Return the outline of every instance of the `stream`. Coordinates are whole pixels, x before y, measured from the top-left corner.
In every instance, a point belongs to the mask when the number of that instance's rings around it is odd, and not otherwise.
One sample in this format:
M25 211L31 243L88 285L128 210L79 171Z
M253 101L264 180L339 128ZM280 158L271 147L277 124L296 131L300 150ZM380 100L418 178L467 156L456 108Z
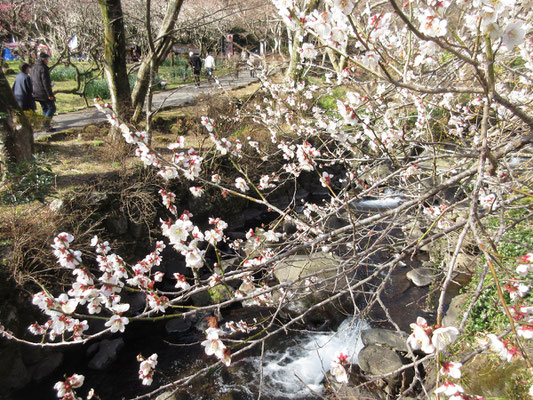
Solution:
M279 334L266 343L262 366L262 382L260 345L243 358L236 358L229 368L218 368L198 379L177 394L176 399L183 400L215 399L234 400L256 399L260 389L262 399L268 400L281 399L315 399L323 390L323 382L331 361L338 351L348 354L354 364L363 345L360 339L361 330L371 328L368 323L351 316L329 331L291 331L287 334ZM74 373L86 375L85 384L77 393L84 398L91 387L104 400L130 398L148 392L159 386L188 375L214 361L214 357L207 357L199 343L205 338L201 330L196 328L204 317L188 322L184 328L173 333L165 329L165 322L143 322L129 325L124 334L106 337L112 340L123 340L117 354L103 370L92 369L87 366L95 354L90 345L76 346L62 351L62 361L58 368L44 378L30 383L10 396L12 400L57 399L53 384ZM394 312L402 329L408 330L408 324L413 321L423 308L427 289L414 287L407 282L404 269L396 269L385 292L384 301ZM145 358L156 352L159 356L157 372L151 387L142 386L138 376L137 354L142 354ZM356 207L368 211L398 206L402 200L399 196L382 199L366 199L359 202ZM264 311L238 307L221 310L225 321L251 320ZM371 315L374 327L382 317L378 314Z

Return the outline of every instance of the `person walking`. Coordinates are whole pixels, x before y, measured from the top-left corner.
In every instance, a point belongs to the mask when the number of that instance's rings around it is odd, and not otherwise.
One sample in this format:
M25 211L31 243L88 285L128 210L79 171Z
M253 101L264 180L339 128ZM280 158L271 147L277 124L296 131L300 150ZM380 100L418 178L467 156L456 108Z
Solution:
M44 119L43 126L47 132L53 132L56 130L51 127L51 121L56 111L55 100L56 100L52 90L50 75L50 71L48 66L49 60L49 55L45 53L40 53L38 62L31 68L30 74L33 87L33 97L40 103L45 120Z
M200 75L202 66L202 62L199 56L194 54L195 53L191 52L189 54L190 58L189 60L189 64L192 68L195 81L195 85L198 89L200 86Z
M210 52L209 52L207 57L205 58L204 63L205 68L207 72L208 80L211 81L213 80L213 73L216 67L215 59L214 58Z
M36 105L35 101L33 97L33 90L32 83L31 79L29 75L30 69L30 65L26 63L22 63L20 66L20 73L16 77L15 81L12 88L15 97L19 105L23 111L31 110L36 111Z
M256 70L255 67L255 58L254 54L250 53L246 62L248 66L250 75L250 77L255 77Z

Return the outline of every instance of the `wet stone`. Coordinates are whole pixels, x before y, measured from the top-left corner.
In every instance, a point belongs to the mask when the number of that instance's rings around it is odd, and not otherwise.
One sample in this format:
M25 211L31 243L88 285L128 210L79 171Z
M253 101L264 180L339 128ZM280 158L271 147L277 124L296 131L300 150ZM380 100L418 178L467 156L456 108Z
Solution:
M98 348L97 352L94 356L90 361L88 365L89 368L97 370L104 370L107 368L117 359L119 351L121 350L124 345L124 342L122 338L111 340L106 339L97 344ZM90 348L95 345L89 347L88 352L95 350Z
M434 270L430 268L417 268L407 272L406 276L415 286L422 287L430 285L434 281L436 277Z
M377 345L386 346L398 351L408 352L408 350L406 342L408 337L407 333L403 332L399 333L398 332L385 329L378 328L376 329L369 329L362 332L362 340L365 346L373 345Z
M56 369L60 367L63 362L63 353L52 353L35 365L33 372L32 379L36 381L39 381L53 373Z
M365 373L373 375L381 375L390 373L402 367L402 362L400 356L393 350L383 347L375 345L369 345L362 349L358 356L358 363L360 367Z
M191 320L189 319L180 318L176 318L167 322L165 326L167 333L182 333L186 332L190 329L192 328L193 324Z

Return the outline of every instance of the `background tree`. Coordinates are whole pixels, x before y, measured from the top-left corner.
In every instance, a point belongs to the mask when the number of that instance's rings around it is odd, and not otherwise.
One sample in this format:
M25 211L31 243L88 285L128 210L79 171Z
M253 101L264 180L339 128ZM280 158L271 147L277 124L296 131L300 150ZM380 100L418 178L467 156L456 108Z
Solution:
M131 93L127 71L126 46L126 40L124 26L124 17L120 0L98 0L101 12L104 29L104 59L105 75L109 88L111 96L111 102L113 107L121 118L128 119L131 114L132 103L131 102Z
M2 69L0 67L0 164L3 171L9 162L21 162L31 159L33 143L33 132L31 126L17 102Z
M157 73L159 67L166 58L174 42L172 34L184 0L172 0L168 2L166 12L158 31L157 35L153 36L152 28L150 0L146 2L145 12L146 16L145 22L145 26L147 34L148 49L143 55L136 82L132 92L132 102L134 109L134 119L137 119L142 109L150 84L152 75Z

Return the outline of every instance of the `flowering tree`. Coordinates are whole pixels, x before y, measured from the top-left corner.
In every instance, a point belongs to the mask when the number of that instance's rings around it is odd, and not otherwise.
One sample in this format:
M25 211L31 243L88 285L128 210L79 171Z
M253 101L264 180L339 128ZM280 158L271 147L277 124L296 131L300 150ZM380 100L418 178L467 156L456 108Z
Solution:
M54 293L44 288L32 300L48 318L29 329L55 346L83 343L108 333L134 329L133 323L165 313L185 317L235 304L260 306L270 310L270 317L255 323L228 321L221 327L221 316L209 318L202 347L220 364L231 365L232 358L295 326L325 305L347 297L359 316L367 316L372 308L381 309L392 327L400 328L384 301L386 285L401 266L440 244L433 268L443 276L435 285L437 294L430 320L420 317L410 325L413 331L407 340L411 362L402 368L415 368L414 383L402 391L429 397L431 392L454 400L478 398L461 387L461 367L477 353L493 350L505 361L522 356L531 369L523 341L531 339L532 319L529 292L533 262L530 251L507 261L496 250L506 232L517 223L508 218L510 210L527 208L525 219L531 218L531 170L519 167L532 158L525 152L533 141L533 120L530 87L533 76L533 39L529 30L532 14L530 1L407 1L400 5L394 0L356 6L352 0L331 0L323 10L287 0L273 1L286 25L308 39L297 48L299 81L277 84L263 77L264 98L249 109L244 108L230 116L205 116L201 121L219 156L235 168L230 175L211 170L202 162L209 155L188 147L183 136L169 146L170 156L162 156L149 146L145 133L132 131L105 106L98 105L132 145L145 165L156 169L163 180L182 180L198 198L211 190L259 204L277 215L271 224L249 230L245 238L231 239L224 233L228 223L215 216L209 219L209 229L202 229L189 211L181 209L173 192L160 191L169 218L160 222L164 240L156 243L153 252L130 266L97 236L93 240L98 268L89 269L68 232L57 236L53 250L61 266L72 270L75 281L66 293ZM501 312L507 317L504 330L483 335L486 339L475 351L453 355L450 347L464 332L488 275L493 280ZM442 326L448 288L460 269L458 259L467 249L481 267L481 279L458 326ZM258 124L268 133L268 141L259 143L256 138L237 140L218 128L228 122ZM182 255L190 275L156 272L166 245ZM224 301L195 309L186 308L188 297L218 286L232 295ZM333 260L320 270L300 266L297 273L283 275L282 269L295 264L302 253L305 257ZM349 359L343 352L333 359L329 373L339 382L347 382ZM314 62L324 50L346 59L347 68L339 72ZM322 202L302 199L295 188L305 180L323 188ZM134 315L122 294L129 289L145 294L146 308ZM139 378L150 385L157 363L157 354L146 359L141 356ZM146 398L165 390L175 390L208 370L210 366L137 398ZM279 315L310 294L325 294L309 306ZM81 383L75 375L57 386L60 397ZM92 316L106 319L104 328L96 332L87 330ZM420 375L418 365L436 364L434 379ZM222 244L233 250L234 265L223 265ZM177 290L164 293L157 282L171 278ZM236 330L246 335L244 339L225 340ZM290 192L279 202L279 190ZM334 98L336 87L346 92ZM4 329L5 337L20 340Z

